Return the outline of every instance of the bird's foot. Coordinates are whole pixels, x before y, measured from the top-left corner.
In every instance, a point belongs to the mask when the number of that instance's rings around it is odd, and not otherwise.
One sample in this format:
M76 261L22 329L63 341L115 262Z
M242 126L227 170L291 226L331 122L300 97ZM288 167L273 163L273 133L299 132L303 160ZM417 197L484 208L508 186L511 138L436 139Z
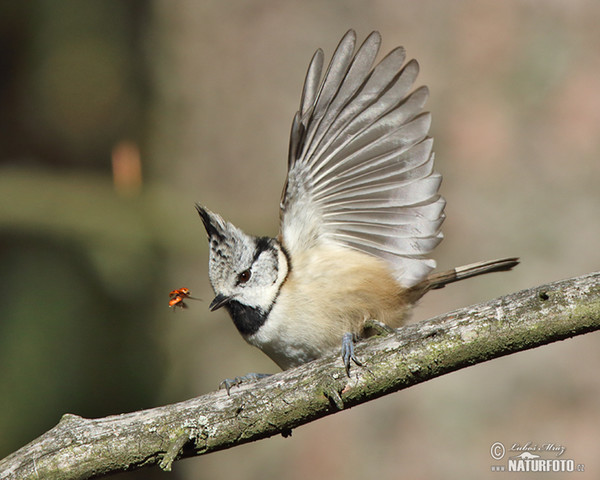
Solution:
M373 319L365 319L363 326L363 332L365 337L378 336L385 336L390 334L396 331L391 327L380 321Z
M238 386L244 384L253 383L261 379L271 376L273 374L257 373L248 373L248 374L241 376L234 377L233 379L226 379L222 381L219 385L219 389L226 389L228 395L230 395L230 389L235 386Z
M351 362L353 362L358 366L363 366L362 362L355 356L354 350L355 334L348 332L343 335L342 340L342 348L341 352L346 372L348 377L350 377L350 370Z

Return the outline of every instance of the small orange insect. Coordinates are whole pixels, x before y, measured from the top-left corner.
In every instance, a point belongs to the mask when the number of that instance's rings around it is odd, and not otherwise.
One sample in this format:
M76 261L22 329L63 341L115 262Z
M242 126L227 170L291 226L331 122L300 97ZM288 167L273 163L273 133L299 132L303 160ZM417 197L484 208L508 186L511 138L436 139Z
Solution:
M185 287L173 290L169 294L170 299L169 302L169 307L179 307L183 309L188 307L183 300L188 299L200 300L197 298L191 297L190 294L191 293L189 289Z

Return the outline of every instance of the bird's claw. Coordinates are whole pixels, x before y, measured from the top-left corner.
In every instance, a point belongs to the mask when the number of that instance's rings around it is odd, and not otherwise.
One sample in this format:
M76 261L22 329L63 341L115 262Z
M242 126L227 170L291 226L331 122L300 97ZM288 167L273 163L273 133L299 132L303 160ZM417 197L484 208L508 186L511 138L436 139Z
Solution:
M232 387L240 385L244 383L252 383L264 378L271 376L271 374L259 373L249 373L242 376L237 376L232 379L228 378L222 381L219 385L219 389L225 389L228 395L230 395L230 391Z

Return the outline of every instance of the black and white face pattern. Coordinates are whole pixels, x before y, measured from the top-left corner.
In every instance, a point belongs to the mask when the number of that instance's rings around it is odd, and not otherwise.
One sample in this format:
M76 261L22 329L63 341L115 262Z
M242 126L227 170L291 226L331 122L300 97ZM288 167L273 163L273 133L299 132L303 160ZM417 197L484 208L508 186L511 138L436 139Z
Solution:
M265 321L275 301L281 286L287 275L288 266L286 257L276 239L265 237L256 237L248 235L221 217L197 205L198 210L208 234L210 251L209 256L209 273L210 281L216 296L210 306L211 311L224 306L229 312L240 333L247 336L256 332Z

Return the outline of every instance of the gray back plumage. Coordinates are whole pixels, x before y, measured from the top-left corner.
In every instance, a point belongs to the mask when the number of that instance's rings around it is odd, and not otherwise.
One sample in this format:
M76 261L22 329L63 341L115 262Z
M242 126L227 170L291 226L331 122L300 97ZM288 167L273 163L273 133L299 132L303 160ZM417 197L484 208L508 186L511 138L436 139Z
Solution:
M351 29L341 40L322 79L323 52L318 50L311 61L305 81L299 110L293 120L289 150L287 179L281 202L281 240L291 254L328 242L352 248L380 258L388 263L400 284L409 287L421 281L435 266L435 261L426 257L442 239L440 228L444 218L444 199L437 193L442 177L433 170L432 139L428 137L431 117L421 111L428 97L428 88L422 87L410 92L418 73L418 64L414 59L405 64L405 50L400 47L393 50L373 68L381 41L379 33L373 32L355 53L356 35Z

